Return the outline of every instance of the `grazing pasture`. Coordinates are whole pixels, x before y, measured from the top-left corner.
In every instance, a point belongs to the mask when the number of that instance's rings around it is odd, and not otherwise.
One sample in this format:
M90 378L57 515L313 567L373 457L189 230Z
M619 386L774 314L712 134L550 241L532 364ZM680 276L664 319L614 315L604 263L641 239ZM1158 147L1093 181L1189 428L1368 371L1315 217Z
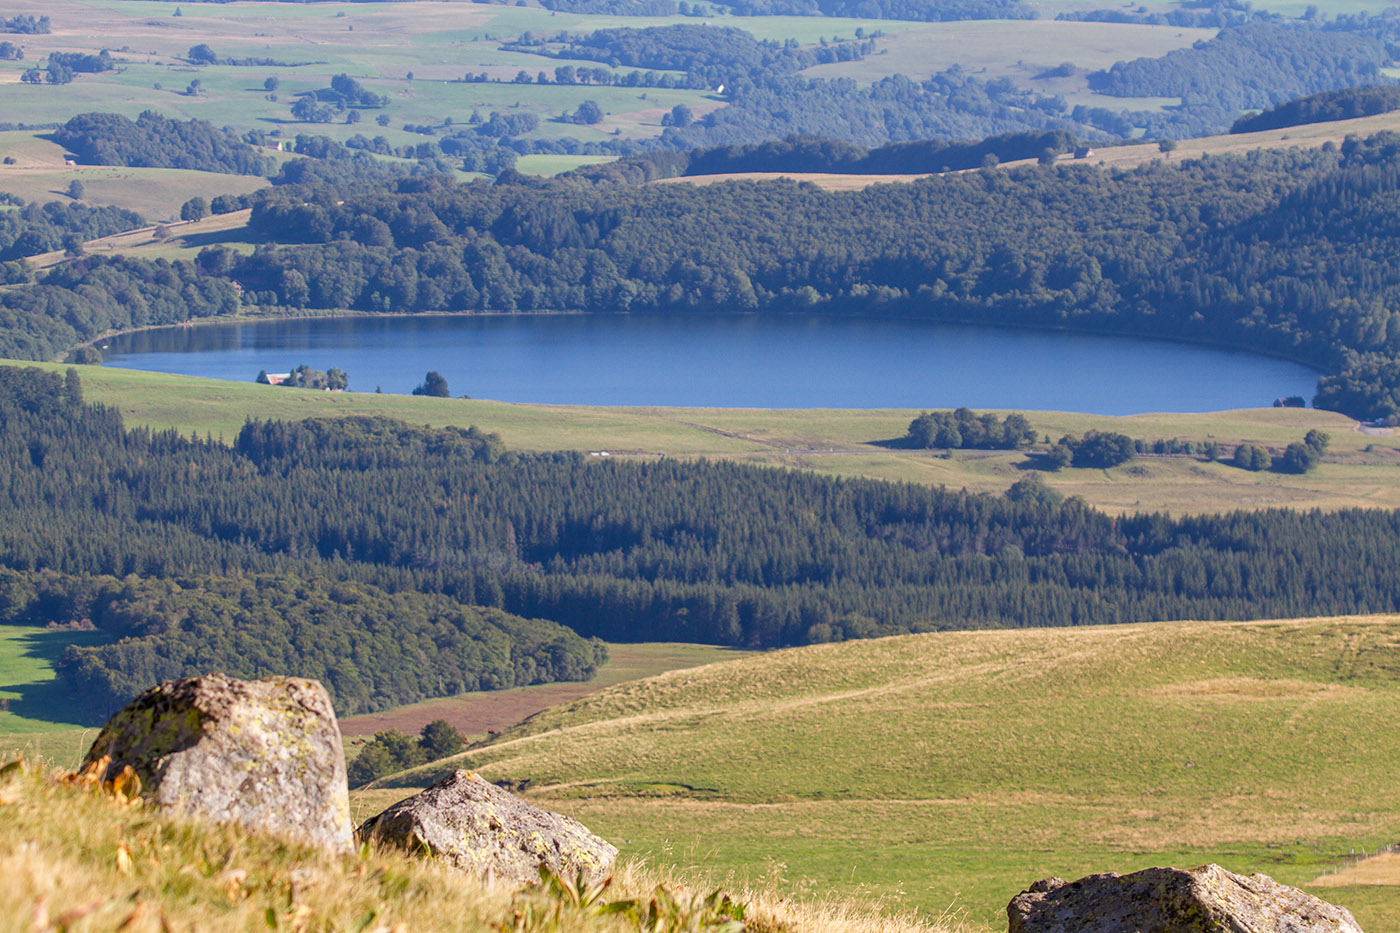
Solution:
M238 383L98 367L79 367L88 399L116 406L129 424L208 434L231 442L249 416L284 419L369 414L390 416L418 424L475 426L500 434L507 446L519 450L574 450L618 456L722 457L849 476L862 476L998 493L1029 474L1025 452L908 450L891 443L904 436L918 410L817 410L699 409L515 404L478 399L439 399L366 393L329 393L271 387ZM1173 438L1227 446L1247 442L1281 449L1316 427L1332 437L1327 461L1306 475L1255 473L1187 457L1142 457L1108 470L1072 469L1044 475L1050 486L1112 512L1167 510L1177 514L1284 506L1300 508L1400 507L1400 434L1388 429L1362 429L1346 416L1309 409L1268 408L1226 412L1153 414L1118 417L1058 412L1025 412L1037 432L1052 438L1094 430L1119 432L1148 441ZM39 364L62 372L62 364Z
M1038 877L1211 861L1301 886L1396 838L1399 794L1389 777L1400 763L1395 743L1376 740L1400 726L1400 618L1387 616L1248 623L1167 623L1084 629L932 634L785 650L624 684L543 713L462 756L486 777L520 787L535 801L574 815L619 843L626 855L753 880L778 878L794 894L857 894L936 916L951 904L991 930L1008 899ZM1357 887L1363 879L1344 877L1317 894L1356 909L1366 929L1394 929L1400 921L1400 890Z

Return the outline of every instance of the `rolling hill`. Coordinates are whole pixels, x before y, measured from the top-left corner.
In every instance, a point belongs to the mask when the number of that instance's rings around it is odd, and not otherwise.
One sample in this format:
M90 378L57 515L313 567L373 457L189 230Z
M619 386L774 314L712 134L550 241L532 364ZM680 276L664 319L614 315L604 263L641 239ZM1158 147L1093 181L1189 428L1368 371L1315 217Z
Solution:
M953 904L971 923L995 925L1008 899L1038 877L1216 861L1236 871L1263 871L1286 883L1306 885L1357 855L1396 841L1400 749L1384 738L1400 726L1400 616L1243 623L1168 623L1100 628L932 634L779 651L621 685L534 716L464 758L488 778L523 790L538 803L573 814L638 857L776 885L797 894L859 894L936 917ZM1387 885L1333 885L1318 893L1355 911L1366 929L1395 929L1400 918L1400 892ZM362 807L404 794L402 789L364 791ZM387 779L398 787L425 783L432 770Z

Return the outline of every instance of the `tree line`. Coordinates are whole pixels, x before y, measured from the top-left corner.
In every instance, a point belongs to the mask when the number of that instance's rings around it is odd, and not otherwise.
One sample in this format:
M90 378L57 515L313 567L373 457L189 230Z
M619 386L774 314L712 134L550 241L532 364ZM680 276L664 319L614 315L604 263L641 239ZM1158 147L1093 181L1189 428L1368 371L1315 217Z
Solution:
M196 263L86 257L52 270L40 283L0 291L0 352L13 358L50 359L104 332L233 312L246 304L290 308L346 308L377 312L567 309L593 311L741 310L900 314L940 319L1118 331L1224 343L1298 358L1325 370L1315 403L1359 418L1400 418L1400 298L1400 250L1387 235L1400 182L1400 137L1383 134L1319 150L1263 152L1120 170L1065 165L986 170L835 194L792 182L732 183L704 188L634 184L684 169L661 158L600 166L555 180L531 180L508 172L494 184L458 185L434 175L359 173L359 159L297 160L287 165L346 165L324 180L311 171L287 173L280 187L218 206L252 205L251 230L267 243L246 257L221 246L202 251ZM25 270L13 264L0 271L22 283Z
M1369 86L1328 91L1292 100L1261 112L1244 116L1235 121L1230 130L1232 134L1276 129L1313 123L1338 121L1390 112L1400 108L1400 85L1379 87Z
M598 649L551 624L611 640L682 640L765 647L936 629L1397 611L1400 606L1400 514L1377 510L1299 513L1279 510L1178 518L1159 514L1112 517L1024 484L1004 497L719 463L602 461L573 455L517 455L478 433L365 418L248 423L233 447L169 432L124 429L116 411L82 402L80 379L11 368L0 372L0 483L12 493L0 502L0 592L6 621L96 627L125 637L104 647L73 649L62 664L66 684L108 698L155 676L216 664L236 672L293 671L330 680L346 708L371 708L478 686L585 675Z
M1400 139L1384 135L1329 150L1265 152L1119 171L1082 166L1029 167L923 179L913 184L835 193L788 182L734 183L704 188L629 185L665 171L660 163L601 167L580 177L621 182L608 185L578 179L448 187L430 178L403 179L394 193L301 189L265 194L253 206L252 230L290 245L242 257L213 250L206 260L240 283L253 303L372 311L573 309L604 311L738 309L898 314L1090 330L1105 329L1228 343L1302 359L1331 372L1319 385L1318 404L1360 417L1400 416L1400 385L1390 361L1400 354L1400 321L1389 310L1400 297L1400 265L1384 235L1400 176L1392 156Z

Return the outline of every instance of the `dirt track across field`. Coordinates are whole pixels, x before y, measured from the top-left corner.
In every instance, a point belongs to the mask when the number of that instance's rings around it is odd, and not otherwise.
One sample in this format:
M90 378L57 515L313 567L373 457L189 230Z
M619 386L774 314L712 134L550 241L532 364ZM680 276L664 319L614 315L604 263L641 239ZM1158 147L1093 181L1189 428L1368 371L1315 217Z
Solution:
M381 730L396 729L416 735L427 722L444 718L467 736L483 736L492 730L500 731L546 708L570 701L618 683L647 678L668 671L693 667L743 656L746 652L709 646L667 643L610 645L610 660L592 681L548 684L498 691L479 692L417 704L386 712L344 718L340 722L342 733L347 736L366 736Z

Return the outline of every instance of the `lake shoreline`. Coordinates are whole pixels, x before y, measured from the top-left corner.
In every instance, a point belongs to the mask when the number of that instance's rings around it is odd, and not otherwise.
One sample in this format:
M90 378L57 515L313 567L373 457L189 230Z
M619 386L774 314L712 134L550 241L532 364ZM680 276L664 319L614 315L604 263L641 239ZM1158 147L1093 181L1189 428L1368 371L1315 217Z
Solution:
M978 320L974 318L949 317L912 314L871 314L834 310L810 312L780 310L751 312L706 310L671 311L617 311L609 312L574 310L482 311L375 312L350 309L311 310L304 309L271 310L195 319L175 324L158 324L111 331L71 347L70 351L89 346L100 349L99 344L114 338L163 330L174 330L215 325L292 321L375 319L527 318L532 317L601 317L673 318L677 316L763 318L784 317L802 319L814 318L851 319L893 322L916 322L1078 336L1119 337L1171 345L1191 346L1238 352L1297 364L1322 376L1331 375L1330 370L1307 357L1225 341L1194 337L1176 337L1138 333L1131 330L1099 328L1056 327L1042 324Z
M1313 395L1320 370L1301 361L1224 344L1095 330L947 320L937 316L820 311L798 312L428 312L397 314L365 312L253 313L126 331L99 341L109 365L240 381L305 365L325 370L333 366L350 373L354 390L406 394L428 370L441 372L458 392L525 403L641 407L841 408L968 407L1008 409L1048 407L1111 414L1269 406L1277 397ZM196 329L215 324L226 328L202 338Z

